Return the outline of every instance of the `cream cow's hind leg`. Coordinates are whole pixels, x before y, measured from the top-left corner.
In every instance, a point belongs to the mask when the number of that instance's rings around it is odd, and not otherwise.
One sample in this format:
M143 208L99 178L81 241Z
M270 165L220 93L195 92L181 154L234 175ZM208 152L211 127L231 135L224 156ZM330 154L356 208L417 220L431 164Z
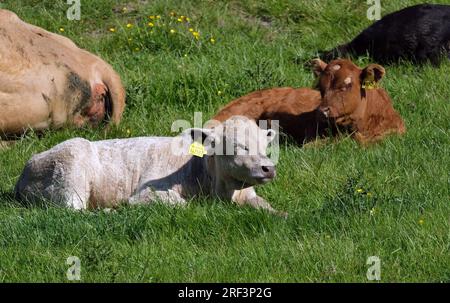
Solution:
M52 203L65 207L71 208L76 210L80 210L87 209L88 205L90 189L89 183L84 173L80 173L78 170L76 174L61 175L59 180L54 180L49 196Z

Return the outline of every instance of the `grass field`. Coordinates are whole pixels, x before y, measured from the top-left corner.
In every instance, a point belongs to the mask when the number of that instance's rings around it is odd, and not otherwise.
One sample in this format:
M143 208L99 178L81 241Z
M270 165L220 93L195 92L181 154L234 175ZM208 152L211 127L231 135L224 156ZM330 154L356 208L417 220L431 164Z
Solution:
M70 21L66 19L67 1L39 0L8 0L0 2L0 7L12 10L26 21L71 38L79 45L109 61L121 75L127 90L127 106L122 124L106 134L103 130L64 130L46 133L41 139L31 134L13 146L0 151L0 281L66 281L67 257L76 255L81 261L81 281L192 282L317 282L367 282L367 257L378 256L381 261L381 281L450 281L450 62L444 62L438 69L430 66L418 67L407 64L386 67L387 73L382 85L390 94L407 127L407 133L402 137L393 136L374 146L363 148L347 136L302 147L283 141L277 179L256 190L275 207L291 214L287 220L248 208L242 208L215 200L194 200L184 209L155 205L151 207L121 207L115 212L106 213L102 211L78 212L56 208L26 208L13 201L11 193L25 163L32 154L43 151L64 140L77 136L95 140L108 138L150 135L171 135L170 126L175 119L193 120L194 111L202 111L205 120L230 100L254 90L280 86L309 87L314 83L313 74L302 65L318 51L347 41L371 23L366 17L366 1L348 0L180 1L170 0L140 1L81 0L81 21ZM421 1L382 1L382 15ZM190 23L176 21L180 15L187 16ZM361 67L371 61L364 58L357 61ZM443 0L434 3L450 3Z

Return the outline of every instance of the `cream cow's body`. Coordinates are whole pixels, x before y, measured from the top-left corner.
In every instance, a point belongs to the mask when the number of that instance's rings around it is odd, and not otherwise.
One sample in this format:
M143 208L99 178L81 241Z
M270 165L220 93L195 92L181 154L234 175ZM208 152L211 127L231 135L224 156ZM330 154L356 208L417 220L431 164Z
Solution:
M260 129L254 122L247 119L233 118L213 129L190 129L181 136L173 138L169 137L145 137L126 139L120 139L91 142L85 139L77 138L66 141L45 152L33 156L26 166L15 188L16 198L33 203L44 200L50 200L55 203L78 209L102 207L113 207L121 202L136 203L147 203L158 200L172 204L185 204L187 199L201 195L208 196L216 196L223 199L274 211L267 202L256 194L252 186L270 181L275 175L275 165L265 154L265 149L274 136L274 132ZM200 133L211 141L211 145L207 145L208 154L203 157L189 155L188 150L193 138ZM213 151L213 146L221 146L224 142L233 149L234 155L222 155ZM250 133L247 137L241 135L245 129ZM236 137L232 135L235 130L239 133Z
M19 135L28 129L41 130L60 127L66 124L78 126L91 125L96 125L107 119L114 123L119 123L125 104L125 93L119 75L113 70L111 66L98 57L86 51L79 48L69 39L26 23L21 20L12 12L0 9L0 140Z

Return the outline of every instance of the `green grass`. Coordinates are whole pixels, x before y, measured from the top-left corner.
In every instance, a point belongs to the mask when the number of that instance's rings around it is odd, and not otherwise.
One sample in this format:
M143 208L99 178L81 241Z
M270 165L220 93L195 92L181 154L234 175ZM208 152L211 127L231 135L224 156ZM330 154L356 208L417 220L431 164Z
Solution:
M6 0L0 6L14 11L26 21L56 32L63 26L65 35L81 46L109 61L121 75L127 90L127 108L120 126L107 133L102 130L64 130L46 133L40 140L31 133L14 146L0 151L0 281L66 281L66 257L79 256L82 268L82 281L135 281L156 282L177 281L282 282L287 281L366 282L367 257L380 256L382 281L450 281L450 62L445 62L438 68L404 65L387 67L387 74L382 84L391 95L395 107L404 118L408 131L403 137L393 136L374 146L363 148L348 137L302 148L283 142L276 181L256 190L276 208L290 213L287 220L258 211L212 200L192 201L185 210L157 205L150 207L121 207L115 212L78 212L57 208L24 208L12 200L11 193L25 163L32 154L45 150L64 140L77 136L98 140L106 138L148 135L171 135L170 126L176 118L192 121L194 111L201 111L206 119L230 100L257 89L280 86L310 87L314 81L312 74L302 64L319 50L347 41L368 25L365 1L348 0L226 1L144 1L82 0L82 21L68 21L65 17L66 1ZM200 41L195 40L186 27L168 16L171 10L191 18L192 27L200 33ZM422 1L382 1L384 14ZM167 28L156 26L152 35L147 24L149 15L160 15ZM361 66L370 62L363 58L358 62ZM167 32L172 28L178 32L174 36ZM127 29L126 23L134 23L133 28Z

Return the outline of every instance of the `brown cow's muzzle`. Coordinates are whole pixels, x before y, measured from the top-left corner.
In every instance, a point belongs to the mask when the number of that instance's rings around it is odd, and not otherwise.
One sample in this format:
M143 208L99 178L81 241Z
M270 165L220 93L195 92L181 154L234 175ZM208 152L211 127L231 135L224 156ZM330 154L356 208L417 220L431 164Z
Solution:
M324 112L321 108L317 108L314 112L315 112L315 117L317 121L322 122L327 122L328 120L328 113L329 112L325 113Z
M319 118L322 118L322 121L325 120L335 119L337 116L335 112L331 107L327 106L320 106L318 109L319 114Z

